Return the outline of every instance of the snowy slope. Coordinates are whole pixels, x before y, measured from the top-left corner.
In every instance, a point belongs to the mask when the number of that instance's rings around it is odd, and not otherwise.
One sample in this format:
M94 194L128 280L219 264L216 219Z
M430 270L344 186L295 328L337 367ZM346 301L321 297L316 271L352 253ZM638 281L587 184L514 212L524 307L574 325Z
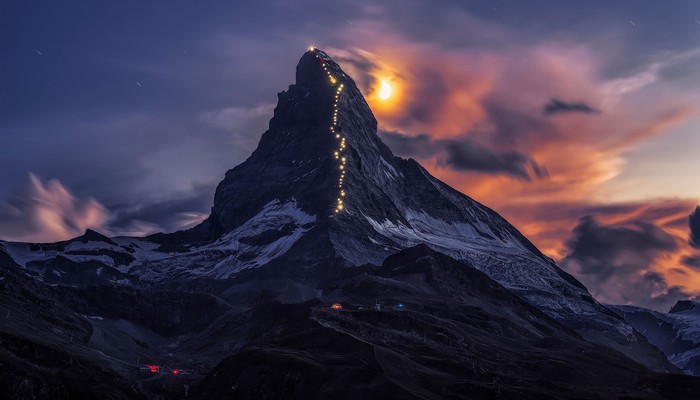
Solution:
M700 303L692 301L679 301L667 314L639 307L629 306L609 306L623 317L642 334L647 338L650 343L656 346L664 352L672 363L688 374L700 375Z
M150 260L133 269L132 273L147 281L161 281L167 279L180 278L185 279L197 276L218 279L230 278L241 270L260 267L285 254L295 242L311 228L316 220L315 216L307 214L297 208L295 199L293 199L284 203L274 200L266 204L260 212L240 226L216 240L205 245L192 247L188 252L156 260Z

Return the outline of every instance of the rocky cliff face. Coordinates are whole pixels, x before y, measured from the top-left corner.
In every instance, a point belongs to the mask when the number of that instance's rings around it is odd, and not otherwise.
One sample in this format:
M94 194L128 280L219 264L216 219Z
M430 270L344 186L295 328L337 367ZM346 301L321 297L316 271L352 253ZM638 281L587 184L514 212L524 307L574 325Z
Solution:
M663 351L672 363L687 373L700 376L700 302L685 300L676 303L667 314L639 307L629 306L608 306L622 316L639 332L646 337L649 342Z

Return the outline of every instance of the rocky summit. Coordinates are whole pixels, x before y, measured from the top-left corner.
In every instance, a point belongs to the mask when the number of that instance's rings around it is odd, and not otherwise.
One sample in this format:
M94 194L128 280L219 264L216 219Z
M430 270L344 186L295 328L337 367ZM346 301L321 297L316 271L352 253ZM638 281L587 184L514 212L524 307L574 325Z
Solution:
M582 284L566 273L495 212L433 177L417 162L396 157L377 135L377 122L355 82L324 52L312 47L298 62L295 83L281 93L269 126L250 158L227 172L217 188L209 218L191 230L145 237L106 237L93 231L69 241L47 244L0 242L0 379L11 399L103 398L342 398L516 398L639 399L691 398L700 386L697 378L685 376L621 316L595 301ZM86 391L81 382L94 382Z

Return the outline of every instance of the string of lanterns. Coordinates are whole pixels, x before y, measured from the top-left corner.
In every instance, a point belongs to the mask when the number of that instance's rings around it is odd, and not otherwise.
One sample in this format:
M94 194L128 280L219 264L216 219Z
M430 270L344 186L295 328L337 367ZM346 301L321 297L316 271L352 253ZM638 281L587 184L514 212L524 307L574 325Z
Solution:
M346 173L346 164L347 158L344 154L346 147L346 139L343 137L338 129L338 107L340 96L344 88L344 84L340 83L336 89L333 108L333 119L330 127L330 131L338 141L338 147L333 154L335 159L339 161L339 168L340 174L338 184L339 191L335 211L337 214L345 209L344 199L346 195L343 185ZM313 53L319 59L324 70L328 76L329 82L333 87L339 82L328 69L326 61L315 50L315 46L309 46L308 50Z

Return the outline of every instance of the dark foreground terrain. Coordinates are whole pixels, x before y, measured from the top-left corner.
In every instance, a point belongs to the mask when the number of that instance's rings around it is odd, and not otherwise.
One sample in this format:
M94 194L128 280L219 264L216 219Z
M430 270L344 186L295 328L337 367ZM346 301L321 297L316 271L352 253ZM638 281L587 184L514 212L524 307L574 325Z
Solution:
M290 291L277 282L250 301L250 307L240 308L215 295L192 292L142 290L124 294L114 287L93 287L78 291L74 288L42 285L23 275L21 271L4 266L0 283L4 319L0 332L0 383L4 387L3 399L126 399L135 398L248 399L369 398L560 399L694 399L700 387L700 377L655 373L611 349L585 341L580 336L528 304L479 271L423 246L418 246L389 257L382 266L356 269L357 274L328 283L319 298L299 303L280 302ZM164 361L182 369L181 374L142 372L133 357ZM101 331L107 319L123 322L110 332ZM104 315L102 321L87 317L87 313ZM126 329L129 314L133 327ZM329 307L338 302L343 309Z

